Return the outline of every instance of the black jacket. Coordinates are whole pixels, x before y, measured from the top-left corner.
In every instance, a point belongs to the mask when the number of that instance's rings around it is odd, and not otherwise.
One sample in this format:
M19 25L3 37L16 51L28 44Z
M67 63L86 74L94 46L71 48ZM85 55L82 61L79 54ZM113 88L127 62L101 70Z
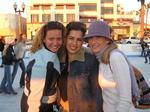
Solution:
M0 42L0 51L2 52L4 49L5 44L1 41Z
M12 65L14 60L14 56L15 58L14 53L13 46L11 45L10 44L6 50L6 52L7 53L3 54L2 58L3 62L3 64L8 65Z

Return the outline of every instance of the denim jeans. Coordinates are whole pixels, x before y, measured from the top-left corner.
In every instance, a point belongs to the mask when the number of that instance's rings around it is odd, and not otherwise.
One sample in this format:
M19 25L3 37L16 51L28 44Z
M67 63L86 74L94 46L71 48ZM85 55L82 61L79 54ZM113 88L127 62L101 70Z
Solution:
M24 83L25 71L25 65L23 59L18 60L20 61L16 61L13 67L12 80L12 84L14 80L18 70L19 65L22 71L22 73L20 79L20 86L24 86L25 82Z
M4 76L2 80L1 85L0 87L1 91L6 92L13 92L14 91L12 85L12 80L11 69L11 65L4 65Z

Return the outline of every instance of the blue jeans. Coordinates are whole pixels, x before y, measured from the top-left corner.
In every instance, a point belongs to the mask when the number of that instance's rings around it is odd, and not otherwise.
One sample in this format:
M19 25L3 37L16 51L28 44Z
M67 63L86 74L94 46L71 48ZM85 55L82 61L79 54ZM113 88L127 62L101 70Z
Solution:
M13 92L14 91L12 85L12 80L11 69L11 65L4 65L4 76L2 80L1 85L0 87L1 91L6 92Z
M16 61L13 67L12 78L12 84L14 80L18 70L19 65L20 67L22 71L22 73L20 79L20 86L24 86L25 82L24 83L25 71L25 65L23 59L19 59L21 60Z

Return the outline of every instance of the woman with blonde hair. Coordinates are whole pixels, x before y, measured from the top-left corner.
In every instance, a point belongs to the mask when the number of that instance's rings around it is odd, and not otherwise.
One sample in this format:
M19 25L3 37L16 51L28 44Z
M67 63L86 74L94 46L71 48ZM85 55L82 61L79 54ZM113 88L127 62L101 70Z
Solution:
M40 28L36 35L31 48L31 55L30 60L27 67L25 80L26 80L25 86L21 101L21 112L57 112L59 111L59 107L57 101L58 92L57 91L57 81L60 75L60 63L57 54L58 51L62 45L65 31L64 25L56 21L51 21L46 24Z
M99 76L98 81L99 79L99 85L101 86L102 90L103 102L104 100L103 106L104 112L135 112L135 110L132 101L132 93L130 71L130 67L127 60L126 59L122 52L117 49L117 45L114 43L112 38L110 34L110 27L103 21L94 21L90 26L88 30L88 34L83 38L89 43L89 46L97 58L100 63L99 66Z

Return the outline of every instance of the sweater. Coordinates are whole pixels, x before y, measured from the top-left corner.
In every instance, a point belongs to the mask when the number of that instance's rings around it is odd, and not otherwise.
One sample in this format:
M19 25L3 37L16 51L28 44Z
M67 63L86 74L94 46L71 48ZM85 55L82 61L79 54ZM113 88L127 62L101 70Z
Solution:
M102 93L104 102L103 106L104 112L135 112L134 107L132 103L131 86L130 72L128 64L126 61L126 60L122 54L118 52L113 51L110 55L110 66L109 64L105 64L101 62L99 66L99 85L100 85L102 89Z
M21 42L20 42L16 44L14 48L15 55L17 60L19 59L23 59L24 57L24 56L26 49L25 43Z

